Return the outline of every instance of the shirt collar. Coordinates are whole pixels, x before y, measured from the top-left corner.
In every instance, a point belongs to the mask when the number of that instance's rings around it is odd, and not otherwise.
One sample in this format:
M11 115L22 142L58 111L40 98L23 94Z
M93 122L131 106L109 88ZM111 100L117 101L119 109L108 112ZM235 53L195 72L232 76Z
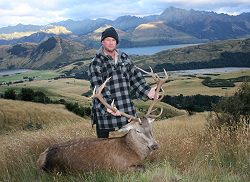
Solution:
M120 52L120 50L119 49L115 49L115 58L114 62L116 65L119 60ZM107 57L109 55L105 53L103 49L104 49L102 45L99 50L98 49L97 54L101 53L103 55Z

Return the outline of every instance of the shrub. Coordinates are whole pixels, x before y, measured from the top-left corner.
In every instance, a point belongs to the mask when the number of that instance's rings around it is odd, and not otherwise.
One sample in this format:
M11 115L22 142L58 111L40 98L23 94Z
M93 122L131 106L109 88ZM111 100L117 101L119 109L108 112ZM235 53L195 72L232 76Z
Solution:
M216 103L222 98L219 96L215 96L201 95L199 94L191 96L184 96L181 94L178 96L172 96L166 95L162 100L162 101L171 105L177 108L182 109L186 109L191 115L193 111L196 112L211 111L212 109L212 104Z
M51 101L43 92L39 91L38 91L34 93L33 101L35 102L44 103L51 103Z
M15 100L16 98L16 93L14 89L10 88L11 89L7 89L4 93L4 98L6 99L10 99Z
M249 83L245 82L244 82L233 96L229 97L226 97L221 100L217 104L213 106L214 113L208 118L209 120L209 126L213 128L217 128L222 129L220 128L224 127L228 128L230 131L234 131L238 129L238 127L245 126L249 127L250 123L250 87Z
M202 84L208 87L234 87L235 85L233 81L224 79L217 79L211 80L211 78L210 77L206 77L202 82Z
M35 93L34 92L31 88L22 88L19 96L21 100L28 101L32 101L34 98Z
M91 109L89 107L85 107L81 106L76 102L77 103L66 103L65 105L68 110L82 117L85 116L90 116L91 114Z

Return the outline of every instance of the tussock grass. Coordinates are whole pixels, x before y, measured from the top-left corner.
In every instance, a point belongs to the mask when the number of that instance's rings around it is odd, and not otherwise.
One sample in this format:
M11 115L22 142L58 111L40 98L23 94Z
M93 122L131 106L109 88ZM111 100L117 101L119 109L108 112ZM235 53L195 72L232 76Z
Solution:
M249 156L250 150L250 130L240 129L235 133L233 134L225 130L220 131L208 130L206 127L208 113L202 113L191 116L179 116L163 121L155 123L154 133L159 142L160 146L159 150L151 156L151 160L161 161L166 160L173 166L182 172L182 180L187 181L250 181L250 160Z
M71 122L73 123L64 122L60 125L47 128L37 131L23 131L11 132L6 135L1 135L0 170L0 181L147 181L217 181L249 181L250 177L249 171L250 167L249 153L250 148L249 143L249 130L240 130L233 135L229 135L226 131L221 131L209 132L206 128L206 118L209 113L200 113L191 116L183 115L168 119L155 122L153 128L153 132L160 146L159 150L155 151L145 162L146 170L143 172L134 172L124 173L120 172L104 171L89 173L53 174L48 174L37 170L35 164L39 154L52 144L75 138L84 137L95 137L95 131L91 127L89 121L83 122Z
M54 125L58 125L66 123L77 122L83 121L83 119L68 111L64 107L66 106L62 105L48 104L47 105L38 103L19 101L0 99L0 134L12 130L14 131L26 129L27 124L32 124L39 123L43 128L50 127Z

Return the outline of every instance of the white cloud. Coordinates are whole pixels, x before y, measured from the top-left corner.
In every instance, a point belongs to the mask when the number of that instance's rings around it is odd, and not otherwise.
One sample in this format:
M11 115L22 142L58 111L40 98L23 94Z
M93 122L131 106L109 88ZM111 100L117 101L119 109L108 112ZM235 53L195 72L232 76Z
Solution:
M94 19L99 18L103 18L114 19L120 16L127 15L136 15L142 16L152 14L158 14L164 11L168 7L172 6L185 9L192 9L206 11L212 11L220 13L226 13L235 15L244 12L250 12L250 4L249 0L174 0L122 0L124 1L116 0L111 1L103 0L93 0L89 1L77 0L12 0L6 3L6 0L0 0L0 27L10 25L15 25L19 23L26 24L46 24L68 19L78 20L82 20L86 18Z

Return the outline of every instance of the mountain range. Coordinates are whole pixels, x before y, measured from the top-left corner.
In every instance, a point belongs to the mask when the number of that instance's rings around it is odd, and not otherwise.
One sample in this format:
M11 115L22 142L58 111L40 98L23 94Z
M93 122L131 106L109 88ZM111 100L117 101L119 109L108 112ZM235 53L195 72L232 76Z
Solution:
M216 40L222 40L240 38L247 38L250 34L250 13L248 12L236 16L232 16L225 14L219 14L212 12L180 9L173 7L168 8L159 15L153 15L141 17L132 16L128 15L119 17L115 20L101 19L101 18L94 20L87 19L80 21L69 20L58 22L43 26L33 25L27 25L17 24L19 25L0 28L0 45L12 44L12 45L25 42L40 43L45 40L56 35L63 38L80 43L88 47L96 48L100 46L100 36L102 31L107 27L112 26L116 28L120 37L120 47L131 47L146 46L163 45L189 43L195 43L208 42Z

